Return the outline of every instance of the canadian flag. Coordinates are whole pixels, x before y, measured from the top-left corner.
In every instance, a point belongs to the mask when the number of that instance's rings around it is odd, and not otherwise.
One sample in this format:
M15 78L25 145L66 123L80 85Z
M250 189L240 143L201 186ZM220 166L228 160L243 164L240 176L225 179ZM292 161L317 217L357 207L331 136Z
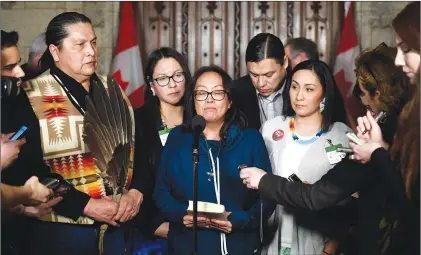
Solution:
M360 101L352 95L352 91L356 83L355 66L354 60L360 53L353 12L354 3L347 1L345 4L345 20L340 40L334 68L334 73L335 79L344 101L346 109L348 125L355 130L357 117L365 115L365 110Z
M112 67L112 75L126 93L131 102L133 108L137 108L143 105L143 98L144 78L142 65L140 55L140 51L135 28L135 24L132 5L132 2L122 2L121 18L118 37Z

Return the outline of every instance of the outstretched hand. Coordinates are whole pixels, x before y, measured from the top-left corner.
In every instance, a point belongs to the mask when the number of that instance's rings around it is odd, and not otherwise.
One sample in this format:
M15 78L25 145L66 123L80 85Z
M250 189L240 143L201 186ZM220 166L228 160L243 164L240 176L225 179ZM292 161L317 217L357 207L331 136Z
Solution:
M259 184L262 177L266 174L268 174L266 172L258 168L254 167L247 167L240 170L240 177L243 181L244 184L247 185L247 188L256 189L258 189Z

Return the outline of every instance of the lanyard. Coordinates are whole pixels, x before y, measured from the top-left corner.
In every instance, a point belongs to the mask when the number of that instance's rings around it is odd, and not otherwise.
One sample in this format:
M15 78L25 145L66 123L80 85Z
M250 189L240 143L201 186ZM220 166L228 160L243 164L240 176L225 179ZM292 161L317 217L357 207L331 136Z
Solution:
M84 115L85 113L85 111L80 105L76 99L71 93L68 89L68 88L64 86L64 85L57 75L53 73L52 74L51 74L56 81L57 81L69 97L70 100L81 114Z
M209 149L209 154L212 165L213 173L214 184L216 197L218 205L219 204L221 204L220 191L220 174L219 159L217 155L216 160L216 168L215 166L215 162L212 155L211 149ZM221 233L220 235L221 247L221 254L224 255L228 254L226 242L226 237L225 233Z

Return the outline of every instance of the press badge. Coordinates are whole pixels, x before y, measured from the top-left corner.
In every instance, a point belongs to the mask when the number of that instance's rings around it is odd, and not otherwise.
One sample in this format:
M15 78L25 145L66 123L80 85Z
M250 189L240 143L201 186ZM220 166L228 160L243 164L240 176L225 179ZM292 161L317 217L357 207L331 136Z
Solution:
M162 146L165 146L167 139L167 138L169 134L172 129L166 129L159 131L160 141L161 139Z
M328 158L330 164L333 165L339 163L344 157L345 159L346 153L344 152L338 152L337 149L343 147L342 144L333 145L333 144L330 139L327 139L325 142L325 151Z

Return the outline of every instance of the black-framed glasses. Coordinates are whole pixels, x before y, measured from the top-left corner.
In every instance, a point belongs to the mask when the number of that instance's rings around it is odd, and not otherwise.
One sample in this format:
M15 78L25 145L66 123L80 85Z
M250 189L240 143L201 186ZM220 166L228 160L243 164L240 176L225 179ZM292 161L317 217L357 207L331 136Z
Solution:
M203 90L195 90L194 93L195 99L198 101L203 101L207 100L207 99L210 94L212 98L216 101L220 101L224 99L227 92L228 91L222 90L215 90L211 92L210 92Z
M168 85L170 81L170 79L174 79L172 80L177 83L181 82L185 80L185 77L184 72L177 72L170 76L161 76L157 78L153 79L159 86L164 87Z

